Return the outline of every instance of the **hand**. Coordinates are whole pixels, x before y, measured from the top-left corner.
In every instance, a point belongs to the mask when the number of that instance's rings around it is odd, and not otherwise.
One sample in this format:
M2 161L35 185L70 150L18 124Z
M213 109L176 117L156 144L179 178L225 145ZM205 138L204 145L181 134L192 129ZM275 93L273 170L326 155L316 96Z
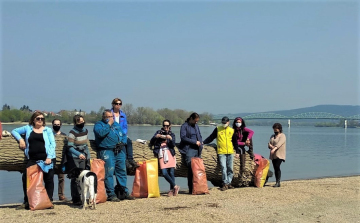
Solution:
M166 135L166 138L170 140L172 140L172 137L170 135Z
M198 142L197 140L196 145L200 147L201 146L201 142L199 140Z
M245 143L246 146L250 146L250 140L248 138Z
M162 136L160 134L155 134L157 135L154 137L159 138Z
M49 158L48 157L45 161L45 165L46 163L47 165L51 163L51 159Z
M268 144L269 149L273 150L272 149L275 147L269 143Z
M108 122L108 123L110 126L114 123L114 119L112 118L110 118Z
M237 154L236 153L235 158L239 159L240 155L241 154Z
M23 150L26 148L26 144L24 140L25 139L20 139L19 144L19 148Z
M274 154L276 150L274 149L273 148L270 152L271 156L272 155Z
M80 154L79 157L80 159L84 160L86 157L82 154Z

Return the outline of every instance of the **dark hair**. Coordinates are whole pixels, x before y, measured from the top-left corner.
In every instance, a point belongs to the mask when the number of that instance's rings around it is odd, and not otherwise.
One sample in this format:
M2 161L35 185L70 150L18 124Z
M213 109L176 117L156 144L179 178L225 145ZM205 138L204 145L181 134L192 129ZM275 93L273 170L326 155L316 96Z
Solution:
M120 98L116 98L112 100L112 105L119 101L122 103L122 100Z
M171 124L170 120L166 119L164 120L163 121L163 126L165 122L169 122L169 125L171 125Z
M279 123L274 123L273 127L271 128L275 129L279 129L281 134L282 132L282 125Z
M233 124L233 128L236 132L238 128L237 129L236 122L239 120L241 120L242 125L241 125L240 129L242 130L246 127L245 120L240 117L236 117L234 120Z
M41 126L45 126L46 125L45 122L45 116L42 112L38 111L35 111L32 115L29 121L29 125L35 126L34 125L34 121L37 116L42 115L44 118L43 125Z
M105 114L106 113L111 113L113 112L109 109L105 109L102 114L103 117Z
M191 114L187 120L188 121L191 119L196 120L194 119L200 118L199 114L195 112Z
M53 125L55 121L60 121L60 125L61 127L62 123L60 119L53 119L52 122Z
M84 117L81 115L78 114L73 117L73 122L75 125L77 121L81 118L83 118L84 119L84 123L85 121Z

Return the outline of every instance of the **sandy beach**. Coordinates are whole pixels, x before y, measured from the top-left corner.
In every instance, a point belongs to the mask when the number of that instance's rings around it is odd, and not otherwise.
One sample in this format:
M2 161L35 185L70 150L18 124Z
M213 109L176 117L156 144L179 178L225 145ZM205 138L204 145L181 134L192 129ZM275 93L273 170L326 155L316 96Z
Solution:
M360 176L348 177L328 178L308 180L296 180L282 182L281 188L273 188L271 183L263 188L252 187L231 189L223 192L216 188L212 188L209 195L188 195L186 189L181 189L181 193L175 197L166 197L164 192L160 198L138 199L133 201L109 202L97 205L97 209L84 211L68 202L55 202L55 209L32 211L14 209L20 204L0 205L1 222L122 222L240 222L360 222L360 198L359 194L360 184Z

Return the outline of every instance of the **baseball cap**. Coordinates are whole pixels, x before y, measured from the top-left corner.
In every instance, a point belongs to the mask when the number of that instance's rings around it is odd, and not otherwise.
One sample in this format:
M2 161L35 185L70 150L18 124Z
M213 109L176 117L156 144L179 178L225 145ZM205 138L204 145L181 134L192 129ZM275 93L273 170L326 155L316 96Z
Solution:
M226 116L224 116L221 121L222 124L227 124L225 123L229 122L229 118Z

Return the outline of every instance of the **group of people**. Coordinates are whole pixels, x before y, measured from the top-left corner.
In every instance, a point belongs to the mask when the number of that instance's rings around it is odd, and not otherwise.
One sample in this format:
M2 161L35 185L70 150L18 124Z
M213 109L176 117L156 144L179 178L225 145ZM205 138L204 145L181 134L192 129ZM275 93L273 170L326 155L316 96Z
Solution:
M218 160L222 170L222 191L232 188L234 151L236 159L240 158L240 170L244 173L245 147L249 148L247 152L253 159L252 140L254 132L245 126L245 121L239 117L234 120L232 128L228 117L223 117L220 125L203 141L198 123L201 117L196 113L192 113L180 128L180 143L178 148L181 155L182 162L186 164L188 171L187 177L188 181L189 194L192 194L193 184L193 175L191 167L191 157L201 157L203 145L210 143L215 139L217 140L217 148ZM105 160L105 186L108 201L116 202L120 201L114 190L114 174L117 184L125 194L123 198L131 200L135 199L130 194L127 187L127 169L139 167L133 158L132 140L127 136L128 128L126 114L121 110L122 102L121 98L114 98L111 103L112 108L104 111L101 120L95 123L94 128L95 142L97 146L97 158ZM48 172L44 173L45 186L49 199L53 202L54 180L54 168L56 161L55 147L56 149L55 136L67 134L60 131L61 121L55 118L52 122L52 129L45 126L45 115L37 110L31 117L28 125L14 129L11 133L19 143L19 147L24 150L27 159L26 168L41 161L50 166ZM76 114L73 118L74 126L67 136L67 147L63 150L62 165L62 170L66 172L71 180L71 193L73 204L82 205L76 179L82 170L90 169L90 154L88 146L88 130L84 127L85 123L84 117ZM180 188L175 181L176 158L175 153L175 135L171 130L171 121L167 119L162 122L162 128L155 133L149 143L154 146L153 153L158 158L160 168L163 176L170 183L170 190L167 196L176 196L179 192ZM276 122L273 127L274 133L271 137L268 146L275 171L276 181L275 187L280 187L281 172L280 167L281 163L285 161L286 145L286 138L282 131L282 125ZM19 208L29 208L26 187L26 169L22 176L24 195L24 202ZM64 174L59 174L59 200L65 200L64 191Z

